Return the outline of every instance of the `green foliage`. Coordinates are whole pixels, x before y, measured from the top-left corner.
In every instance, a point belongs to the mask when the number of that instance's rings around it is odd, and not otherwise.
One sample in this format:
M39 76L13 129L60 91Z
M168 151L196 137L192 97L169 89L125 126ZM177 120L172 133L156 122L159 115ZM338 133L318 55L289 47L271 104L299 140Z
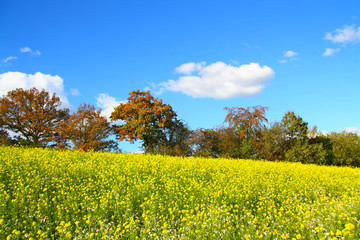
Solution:
M153 147L151 153L156 154L160 154L174 156L191 156L191 148L188 143L190 136L191 132L185 124L181 121L175 118L172 123L168 128L164 129L165 138L157 145Z
M308 123L304 121L303 120L300 116L296 116L294 112L290 111L288 111L283 117L281 122L285 129L285 133L287 137L289 140L294 139L302 140L307 139L308 129Z
M332 132L328 137L332 145L332 149L334 156L334 160L333 164L341 166L351 166L360 167L360 136L354 133L348 133L344 132L338 133Z
M310 138L309 141L310 144L322 144L323 148L326 152L326 157L325 155L326 161L325 165L326 164L329 165L333 165L334 163L335 156L333 152L333 145L330 138L328 136L321 134L317 134L314 138Z
M310 144L306 141L297 141L295 145L285 153L285 159L286 161L295 162L299 162L309 164L319 164L321 165L326 164L326 152L323 148L323 144Z
M45 90L39 91L35 88L29 90L17 89L0 98L0 145L19 145L29 147L50 147L65 148L69 147L68 141L76 149L103 151L117 151L117 144L108 137L115 132L119 141L126 140L132 142L138 140L142 141L142 146L146 153L181 156L190 156L257 159L263 159L271 161L286 161L317 164L360 167L360 136L353 133L332 133L328 135L318 134L316 126L309 131L307 122L291 111L286 112L281 121L266 125L268 121L265 114L269 107L256 106L244 108L240 107L223 108L227 111L223 126L212 129L200 129L192 131L178 118L176 113L169 104L164 104L162 100L155 98L148 92L138 90L130 92L127 102L121 104L115 108L111 116L112 120L121 120L119 125L111 125L109 121L101 115L101 110L95 110L94 106L84 104L80 106L77 112L69 116L69 109L61 108L60 98L50 95Z
M270 126L262 128L262 132L261 143L261 147L259 151L261 158L271 161L283 161L285 157L285 151L286 135L285 128L281 123L277 122L270 124Z

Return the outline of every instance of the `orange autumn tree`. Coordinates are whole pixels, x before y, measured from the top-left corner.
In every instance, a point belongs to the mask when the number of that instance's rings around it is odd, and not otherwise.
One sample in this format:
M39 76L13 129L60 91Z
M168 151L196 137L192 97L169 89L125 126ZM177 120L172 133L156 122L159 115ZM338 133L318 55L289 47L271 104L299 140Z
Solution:
M9 92L4 96L0 98L0 126L5 130L15 133L17 136L17 140L21 143L37 147L44 147L55 140L56 136L56 131L61 121L69 118L69 109L61 108L61 103L60 98L55 96L54 93L51 97L46 90L39 91L35 88L31 88L30 90L24 90L20 88Z
M159 153L173 155L185 155L188 150L186 142L190 132L184 124L180 121L170 105L164 104L162 100L152 97L149 91L140 91L138 90L130 92L126 103L122 103L114 109L114 111L111 116L111 120L122 120L123 124L116 126L116 132L119 140L121 141L125 140L132 143L137 140L141 140L145 152L154 153Z
M244 108L235 107L229 108L225 107L224 109L228 111L224 123L227 123L230 129L235 132L240 142L238 148L233 150L237 152L238 157L247 158L255 158L255 159L259 157L256 150L260 147L261 135L261 130L264 124L268 122L267 117L266 119L265 114L269 107L264 107L259 105L259 106Z
M114 131L107 118L101 115L101 110L96 110L94 105L85 104L80 105L77 112L73 113L67 121L63 121L60 125L59 132L59 145L64 145L66 141L70 140L75 150L76 149L81 149L86 151L90 149L97 151L106 151L117 150L117 145L115 141L108 139Z

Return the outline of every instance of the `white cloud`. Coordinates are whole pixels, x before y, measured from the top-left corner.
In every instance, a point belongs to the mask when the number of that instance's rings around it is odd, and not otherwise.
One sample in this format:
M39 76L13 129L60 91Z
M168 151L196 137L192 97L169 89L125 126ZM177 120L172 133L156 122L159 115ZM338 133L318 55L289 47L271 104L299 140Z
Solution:
M360 135L360 128L358 127L347 127L349 128L345 128L344 131L354 133Z
M326 48L325 53L324 51L323 56L325 56L325 57L334 55L335 53L340 51L342 49L338 48L336 49Z
M283 54L284 57L290 58L294 57L298 55L298 53L291 50L287 51L284 51Z
M40 72L33 74L29 74L18 72L8 72L0 74L0 96L6 95L8 91L14 90L17 88L29 89L35 86L40 92L43 88L51 94L54 93L60 98L62 102L64 107L72 108L67 99L65 95L64 90L63 79L57 75L53 76L49 74L44 74Z
M27 47L22 47L24 48L20 48L20 52L31 52L32 51L31 48Z
M195 71L197 71L201 70L206 63L204 62L197 63L191 62L180 65L180 66L175 69L175 70L177 73L189 75Z
M180 73L187 73L188 76L183 76L176 80L170 80L160 83L159 85L170 91L182 92L193 97L209 97L217 99L225 99L240 96L250 96L261 92L264 87L264 83L274 76L274 70L266 66L261 67L258 63L245 64L238 67L227 64L223 62L218 62L208 65L205 63L190 63L184 64L177 68L186 69ZM189 74L195 72L193 76ZM185 68L181 67L183 66L188 66Z
M126 101L120 101L113 97L107 94L102 93L101 95L100 93L96 99L96 105L102 109L102 115L106 117L110 120L111 113L113 112L115 107L116 107L121 103L126 103Z
M20 48L20 52L24 53L28 52L32 54L33 55L41 55L41 52L38 50L33 50L29 47L22 47L24 48Z
M80 95L80 93L78 89L76 89L70 88L70 91L71 95L78 96Z
M295 57L299 54L297 52L290 50L286 51L283 52L283 57L287 59L282 59L278 61L283 64L294 61L298 60L299 59Z
M14 56L10 56L3 60L4 63L8 63L7 62L12 60L16 60L17 59L16 55L14 58Z
M355 25L344 25L343 28L339 28L334 31L331 33L327 33L324 38L325 40L329 40L335 43L341 43L345 44L350 43L355 43L360 42L360 27L356 27Z

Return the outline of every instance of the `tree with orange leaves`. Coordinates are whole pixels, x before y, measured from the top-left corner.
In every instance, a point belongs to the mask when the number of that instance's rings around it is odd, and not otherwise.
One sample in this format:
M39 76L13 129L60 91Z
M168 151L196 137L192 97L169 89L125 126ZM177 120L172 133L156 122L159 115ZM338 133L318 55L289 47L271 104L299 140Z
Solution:
M235 149L241 155L237 157L255 158L259 158L258 154L255 150L260 147L261 133L261 129L268 120L265 116L265 114L269 107L264 107L259 105L259 106L244 108L235 107L229 108L225 107L224 109L228 111L224 123L228 123L229 128L233 130L240 140L240 144L239 148Z
M225 107L224 109L228 111L224 122L229 124L229 128L235 129L240 139L240 140L245 139L249 139L253 137L258 137L261 128L264 122L268 122L267 118L265 117L265 113L268 109L268 107L264 107L259 105L260 106L249 107L245 109L245 108L234 107L230 108Z
M149 91L140 91L139 90L130 92L126 103L122 103L114 109L114 111L111 116L111 120L122 120L124 123L116 127L116 132L119 140L121 141L126 140L132 143L137 140L142 140L142 144L145 152L158 153L164 153L173 155L185 155L187 147L185 143L190 132L184 124L180 121L170 105L164 104L162 100L153 97ZM177 149L176 152L172 150Z
M93 105L85 104L81 104L78 109L77 112L73 113L67 121L63 121L60 125L59 132L59 144L62 145L66 144L65 142L70 140L75 149L81 149L85 151L91 149L95 151L106 151L117 150L117 145L115 141L109 139L109 138L113 132L113 129L110 125L110 123L107 118L101 115L101 110L96 110Z
M20 88L9 92L4 96L0 98L0 125L3 129L17 134L17 138L20 143L37 147L43 147L54 141L56 134L56 130L60 122L69 118L69 109L61 108L61 103L60 98L55 96L54 93L51 97L46 90L39 91L35 88L28 90L24 90Z

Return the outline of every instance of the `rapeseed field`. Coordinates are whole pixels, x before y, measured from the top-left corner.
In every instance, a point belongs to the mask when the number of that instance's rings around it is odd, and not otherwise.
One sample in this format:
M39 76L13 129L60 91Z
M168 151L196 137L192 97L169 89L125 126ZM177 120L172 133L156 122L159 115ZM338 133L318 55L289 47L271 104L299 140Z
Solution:
M0 147L0 239L360 239L360 169L270 162L262 161L172 157L146 155L63 151L47 149L31 149L11 147Z

